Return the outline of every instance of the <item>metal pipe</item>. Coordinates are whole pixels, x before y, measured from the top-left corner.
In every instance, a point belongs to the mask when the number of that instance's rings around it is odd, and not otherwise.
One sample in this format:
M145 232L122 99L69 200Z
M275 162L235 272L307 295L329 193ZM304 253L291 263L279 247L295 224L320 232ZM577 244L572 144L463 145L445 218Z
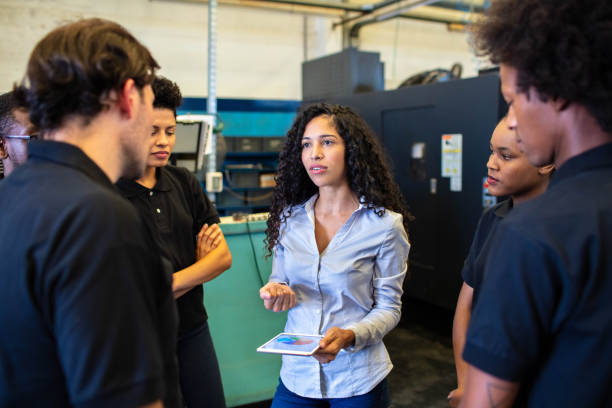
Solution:
M347 13L356 12L361 14L353 17L350 21L367 16L367 6L356 6L348 4L342 4L336 1L306 0L220 0L221 4L243 7L253 7L257 8L266 7L265 3L275 4L289 6L303 7L303 10L297 10L297 12L308 13L308 8L324 10L328 10L330 13L343 11ZM469 23L471 19L439 16L434 10L458 12L468 13L461 7L457 7L457 3L451 0L442 0L427 8L432 11L431 15L422 13L399 14L398 17L415 20L446 24L452 24L456 23L461 24ZM474 6L474 14L479 14L478 10L486 10L490 4L490 0L473 0ZM203 4L209 0L149 0L151 1L172 2L195 3ZM279 10L289 11L291 10L279 8ZM340 24L334 23L334 27ZM391 1L401 1L399 0L388 0Z
M382 1L371 6L372 7L371 11L375 11L379 9L398 2L398 0L384 0L386 1ZM364 8L368 8L369 6L365 5L367 6L363 6Z
M360 29L365 26L380 22L386 21L400 15L404 12L417 7L431 4L435 3L440 0L410 0L402 3L407 3L399 7L395 10L382 14L377 15L370 19L359 22L352 26L350 32L350 38L354 39L358 38Z
M401 1L402 0L387 0L382 2L381 2L371 6L371 10L368 11L360 15L350 17L342 20L338 22L335 22L331 25L334 30L337 26L343 26L350 22L363 17L379 9Z
M364 11L363 6L348 5L336 2L325 1L311 0L258 0L271 3L277 3L293 5L315 7L323 8L327 8L346 11L362 12Z
M307 61L308 59L308 18L305 14L303 17L303 61Z
M473 0L471 4L468 4L463 5L463 1L456 2L458 1L441 0L433 6L435 7L453 10L459 11L480 13L484 12L488 6L488 2L486 1L483 2L483 5L475 5Z
M216 36L217 14L217 0L209 0L208 13L208 84L207 107L207 112L214 116L212 121L213 129L216 124L217 103L216 90L216 46L217 40ZM207 172L216 172L216 133L213 131L211 139L211 154L208 155L207 166ZM209 197L214 203L215 197L215 193L208 192Z

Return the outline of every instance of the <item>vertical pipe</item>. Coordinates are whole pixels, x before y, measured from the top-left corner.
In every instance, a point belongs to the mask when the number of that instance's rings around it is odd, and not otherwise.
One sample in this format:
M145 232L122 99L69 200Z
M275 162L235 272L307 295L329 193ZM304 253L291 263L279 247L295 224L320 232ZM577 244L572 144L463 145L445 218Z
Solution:
M307 61L308 59L308 18L306 14L303 17L303 61Z
M212 115L216 115L217 111L216 80L216 46L217 0L209 0L208 15L208 84L207 107L207 112ZM213 132L211 140L211 154L208 155L207 166L207 172L215 172L217 167L216 158L216 134ZM210 199L214 202L215 198L215 193L208 193ZM216 124L216 118L213 118L213 128Z

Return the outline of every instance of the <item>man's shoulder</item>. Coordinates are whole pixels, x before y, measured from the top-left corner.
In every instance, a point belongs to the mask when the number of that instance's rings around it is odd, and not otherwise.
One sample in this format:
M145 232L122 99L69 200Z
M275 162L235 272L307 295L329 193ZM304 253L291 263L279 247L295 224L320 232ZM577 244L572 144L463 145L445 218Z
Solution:
M37 212L45 213L57 223L68 222L75 222L88 225L92 228L108 229L112 226L123 229L122 226L129 228L140 222L135 209L127 200L122 197L118 189L111 185L99 184L81 172L67 168L62 168L52 177L32 178L19 194L24 196L24 204L38 207Z
M587 177L580 177L575 180L556 185L543 194L516 207L499 225L500 234L496 234L498 240L502 240L502 247L510 241L514 241L525 249L538 247L552 256L563 258L564 254L569 252L576 253L587 243L591 245L599 245L606 241L611 232L604 227L612 225L612 180L608 182L608 186L594 183Z
M553 186L541 195L520 205L510 213L505 221L514 226L536 231L538 226L552 228L556 228L564 224L583 224L607 212L610 217L612 206L612 172L609 179L602 179L594 178L586 173L564 181Z

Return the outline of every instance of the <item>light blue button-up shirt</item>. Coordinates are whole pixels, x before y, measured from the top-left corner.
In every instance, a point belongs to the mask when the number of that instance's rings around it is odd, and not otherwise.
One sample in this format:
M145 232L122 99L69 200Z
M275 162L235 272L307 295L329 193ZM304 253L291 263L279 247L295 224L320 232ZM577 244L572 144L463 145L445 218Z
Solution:
M314 211L315 195L305 203L294 207L291 215L281 227L279 242L275 248L270 282L286 282L296 294L296 305L289 310L285 332L306 334L323 334L333 326L355 331L355 345L347 350L342 349L331 363L321 364L313 357L283 355L281 378L287 388L298 395L314 398L340 398L366 394L388 375L392 365L382 339L400 321L402 286L407 269L407 260L410 247L400 214L387 210L381 218L372 210L361 204L336 234L323 252L319 255L314 232Z

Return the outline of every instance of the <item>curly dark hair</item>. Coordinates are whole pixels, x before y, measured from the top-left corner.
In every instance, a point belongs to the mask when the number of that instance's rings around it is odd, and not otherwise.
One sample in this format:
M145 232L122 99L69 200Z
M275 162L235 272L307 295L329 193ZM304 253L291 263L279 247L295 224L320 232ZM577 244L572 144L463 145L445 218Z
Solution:
M317 192L318 188L311 180L302 163L302 138L306 127L311 120L320 116L327 116L332 120L336 130L345 143L345 164L349 187L359 197L363 197L367 207L382 217L387 209L402 214L404 227L408 233L408 222L412 217L408 211L406 204L398 186L394 181L381 147L374 133L362 118L347 106L321 103L307 106L299 112L287 135L287 139L280 154L275 186L266 231L266 246L269 256L278 242L280 227L292 213L292 206L303 203Z
M518 71L517 82L518 90L525 93L532 87L537 90L542 100L561 100L582 105L595 117L603 131L612 132L612 59L609 54L612 41L612 0L495 0L486 12L484 19L474 25L472 41L477 53L481 56L488 56L493 63L512 66Z
M14 111L18 107L12 91L0 95L0 137L2 137L10 132L14 125L16 121Z
M124 28L118 24L107 20L93 18L79 21L58 27L49 33L35 46L27 65L26 77L20 85L15 85L15 95L19 105L29 110L31 122L43 132L51 131L60 127L65 118L72 115L81 117L87 122L108 106L108 95L111 90L120 90L127 79L133 79L139 89L153 82L155 71L159 66L146 47L141 44Z
M152 84L152 88L155 96L154 104L154 108L165 108L173 111L176 118L176 109L182 104L182 95L180 89L177 84L162 76L156 76Z

